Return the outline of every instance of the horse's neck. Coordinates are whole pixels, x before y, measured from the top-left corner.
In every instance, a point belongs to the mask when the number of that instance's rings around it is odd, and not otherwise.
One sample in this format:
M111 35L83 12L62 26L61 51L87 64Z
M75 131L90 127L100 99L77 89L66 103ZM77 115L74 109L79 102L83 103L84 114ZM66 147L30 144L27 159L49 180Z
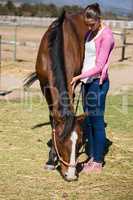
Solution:
M66 20L64 26L64 44L65 50L64 48L65 55L63 56L67 59L65 59L67 68L69 68L71 67L71 69L72 70L68 69L68 79L72 77L71 76L70 71L71 71L72 71L73 75L79 74L81 70L82 66L83 59L84 55L84 44L85 36L88 30L88 29L84 22L83 15L84 14L78 14L70 16L68 15L66 18Z
M77 32L79 36L80 41L79 39L79 41L81 44L82 47L83 45L86 33L88 32L88 28L86 24L84 23L83 14L81 13L74 16L76 17L73 18L73 22L77 31Z

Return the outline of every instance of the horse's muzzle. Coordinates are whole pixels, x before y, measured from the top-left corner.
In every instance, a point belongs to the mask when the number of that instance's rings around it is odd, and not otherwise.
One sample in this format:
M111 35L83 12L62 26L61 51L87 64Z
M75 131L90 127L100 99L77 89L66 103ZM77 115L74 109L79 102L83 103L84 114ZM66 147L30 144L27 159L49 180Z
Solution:
M64 179L69 182L73 181L77 181L78 180L78 176L76 175L70 176L66 173L64 176Z

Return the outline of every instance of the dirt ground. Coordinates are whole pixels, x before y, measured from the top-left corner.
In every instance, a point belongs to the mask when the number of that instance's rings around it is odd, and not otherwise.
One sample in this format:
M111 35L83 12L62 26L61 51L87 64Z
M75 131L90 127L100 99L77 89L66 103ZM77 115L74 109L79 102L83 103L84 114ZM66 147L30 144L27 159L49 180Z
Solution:
M2 53L1 57L2 57L1 71L0 86L0 90L9 90L15 88L20 88L23 83L24 78L31 72L35 71L34 70L36 59L38 48L42 37L46 30L46 29L42 28L26 27L18 27L16 34L17 45L16 49L17 51L16 55L17 61L13 61L14 55L13 51L15 47L14 47L13 43L15 36L15 27L0 26L0 35L2 35L2 41L5 42L9 41L13 44L2 44ZM121 91L130 89L133 85L133 80L132 76L133 72L133 46L126 46L126 59L122 62L120 61L121 55L121 48L117 47L121 45L121 37L118 35L114 35L115 39L116 47L113 52L111 61L110 66L109 75L110 73L110 94L115 94L121 92ZM126 31L131 34L127 34L127 42L133 43L133 31ZM32 87L38 87L38 84L36 84ZM121 31L116 29L112 31Z
M34 129L36 125L41 124L48 121L48 111L47 104L33 94L37 94L42 97L38 83L34 84L30 90L34 96L32 100L20 89L24 79L29 73L34 71L35 64L38 47L42 36L45 30L37 28L20 28L17 33L17 40L21 45L17 45L17 61L13 61L13 45L2 44L2 59L0 85L0 91L5 90L18 89L4 97L0 96L1 99L8 100L16 100L14 101L0 101L0 114L1 112L0 134L0 200L28 200L32 199L41 200L75 200L82 199L86 200L90 199L95 200L133 200L133 194L132 189L133 181L133 161L132 157L133 153L133 101L133 97L130 93L130 88L133 88L133 45L126 48L126 59L122 62L119 61L121 53L120 49L116 48L113 53L110 65L110 94L114 94L108 96L106 117L108 138L110 145L108 153L106 156L105 165L102 174L91 174L87 176L81 173L78 181L70 183L65 182L57 171L49 172L43 168L48 156L48 148L46 143L51 136L51 130L49 126L41 127ZM0 27L0 34L2 34L3 40L8 40L12 41L14 38L14 33L12 27ZM129 42L133 42L133 32L128 37ZM120 45L120 40L118 36L115 36L116 41L116 45ZM113 95L127 91L127 95ZM83 111L80 104L79 112ZM24 97L24 101L19 100Z

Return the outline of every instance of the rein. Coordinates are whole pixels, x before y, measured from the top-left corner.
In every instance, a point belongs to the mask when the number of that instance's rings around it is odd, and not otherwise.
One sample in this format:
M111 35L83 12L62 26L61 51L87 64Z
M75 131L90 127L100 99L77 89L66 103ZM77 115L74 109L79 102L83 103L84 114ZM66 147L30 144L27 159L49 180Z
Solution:
M56 139L56 135L55 126L53 122L54 128L52 131L53 133L54 144L57 155L61 163L62 162L65 166L70 167L76 167L76 166L78 162L78 158L75 162L75 164L71 164L63 160L63 159L60 155L58 149ZM81 87L80 89L80 93L79 91L78 99L76 104L76 108L74 114L76 115L78 109L80 97L82 89Z
M80 90L78 95L78 99L76 104L75 113L74 111L75 116L76 116L78 109L80 98L80 96L82 92L82 86L80 86Z

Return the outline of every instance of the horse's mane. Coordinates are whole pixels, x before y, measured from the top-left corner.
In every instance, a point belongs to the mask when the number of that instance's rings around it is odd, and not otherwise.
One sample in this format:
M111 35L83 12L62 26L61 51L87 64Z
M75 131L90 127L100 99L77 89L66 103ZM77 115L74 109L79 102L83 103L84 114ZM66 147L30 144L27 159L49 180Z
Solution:
M74 114L70 109L70 101L68 93L67 82L65 66L64 55L63 35L63 23L65 16L65 10L60 17L52 24L51 29L49 32L48 42L49 48L50 57L52 62L52 65L51 65L54 77L55 84L59 92L60 96L60 102L59 106L60 112L61 115L64 120L65 124L62 136L63 139L67 137L70 132L72 131L74 123Z
M65 16L65 12L63 12L61 16L52 24L51 29L49 32L49 36L48 40L50 57L51 57L52 65L51 65L53 73L55 84L58 90L60 95L63 93L64 93L65 99L64 97L65 101L61 102L60 107L61 112L62 110L62 115L63 115L67 114L63 112L67 112L64 109L64 105L67 107L69 107L70 104L67 89L67 84L65 66L64 60L63 45L63 41L62 26Z

